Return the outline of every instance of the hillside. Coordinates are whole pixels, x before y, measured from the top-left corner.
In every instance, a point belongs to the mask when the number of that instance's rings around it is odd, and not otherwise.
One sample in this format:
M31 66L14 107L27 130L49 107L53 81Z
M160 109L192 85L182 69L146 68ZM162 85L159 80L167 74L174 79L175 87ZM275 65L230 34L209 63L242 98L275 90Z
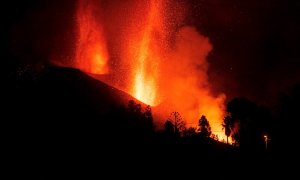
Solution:
M127 109L129 100L139 102L129 95L89 76L78 70L70 68L64 68L51 66L47 66L38 71L34 70L27 70L27 72L17 74L10 82L4 103L6 104L5 113L3 120L6 126L5 133L5 138L11 146L12 150L23 149L27 149L31 154L33 149L39 149L38 154L53 152L62 153L58 149L65 151L75 150L74 152L90 150L95 151L102 147L107 147L111 144L122 144L126 138L126 143L141 141L147 136L146 132L153 127L151 122L145 122L133 116Z
M154 169L160 171L166 167L174 168L179 164L185 164L182 170L187 172L194 168L209 168L213 167L219 170L224 168L222 162L227 162L227 165L237 165L241 162L246 163L259 159L264 162L263 154L253 159L247 156L247 161L241 161L239 152L233 147L210 139L206 140L197 137L193 138L184 138L178 141L161 133L153 131L153 123L132 114L128 108L128 102L134 98L125 93L74 69L49 66L37 71L29 71L17 76L11 82L6 95L6 109L3 120L6 124L4 134L9 161L14 166L18 164L17 171L25 171L32 176L41 176L51 178L63 178L62 175L68 176L71 172L73 178L85 179L88 171L92 171L90 176L100 177L97 169L98 165L106 166L109 162L119 166L107 167L109 169L121 169L125 167L138 168L150 173L153 169L143 169L143 165L155 164ZM196 166L191 162L199 162Z

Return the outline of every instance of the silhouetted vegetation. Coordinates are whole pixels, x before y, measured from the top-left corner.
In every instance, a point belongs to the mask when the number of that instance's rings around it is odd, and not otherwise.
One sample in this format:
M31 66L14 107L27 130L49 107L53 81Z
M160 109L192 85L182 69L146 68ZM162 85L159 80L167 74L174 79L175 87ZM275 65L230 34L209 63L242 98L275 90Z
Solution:
M10 86L11 90L7 95L10 100L7 106L9 117L3 120L7 123L6 131L9 136L8 140L11 151L16 153L20 149L32 159L37 162L40 157L44 157L43 163L55 164L63 159L71 162L75 155L79 162L85 161L86 156L91 159L111 153L119 159L126 158L129 162L134 156L141 161L158 161L165 158L167 162L191 159L199 161L221 161L234 166L240 162L240 157L247 157L251 154L262 153L257 158L268 158L269 156L263 157L266 150L264 135L268 135L268 151L270 155L275 149L284 149L279 146L290 140L294 142L297 136L291 136L290 127L283 119L298 119L299 102L299 88L294 88L292 92L282 98L276 118L277 121L272 120L271 111L267 108L259 105L245 98L234 98L227 103L227 114L221 124L224 128L224 132L227 137L227 143L218 142L218 138L211 130L209 120L205 115L201 116L197 127L187 127L183 117L176 111L172 112L166 120L163 127L155 127L151 107L139 102L126 94L88 76L77 70L66 68L59 68L50 66L32 74L29 70L20 77L16 76L15 86ZM228 140L229 136L237 146L229 145ZM16 158L21 158L21 155L16 155ZM98 153L102 150L106 153ZM246 156L242 154L246 152Z
M164 125L165 129L165 130L167 133L171 133L175 135L176 137L180 137L185 129L185 123L182 118L179 112L172 112L169 117L166 121Z
M190 128L185 129L184 133L183 133L185 137L191 137L196 135L197 134L196 129L197 128L192 127L188 127Z
M223 124L222 125L225 130L225 134L227 138L226 142L227 142L228 145L228 139L231 134L233 127L234 129L233 124L234 124L233 122L233 118L232 120L231 116L227 115L227 117L226 115L223 121Z
M245 98L236 98L232 100L227 104L227 111L230 115L225 117L223 124L225 128L225 132L227 129L227 135L229 135L229 130L232 137L235 141L242 149L247 150L251 150L262 151L264 148L264 143L263 139L264 133L267 133L267 126L271 119L270 111L266 108L258 106L253 102L250 101Z
M202 115L199 121L199 129L200 135L207 138L210 137L211 133L211 128L209 123L207 119L204 115Z

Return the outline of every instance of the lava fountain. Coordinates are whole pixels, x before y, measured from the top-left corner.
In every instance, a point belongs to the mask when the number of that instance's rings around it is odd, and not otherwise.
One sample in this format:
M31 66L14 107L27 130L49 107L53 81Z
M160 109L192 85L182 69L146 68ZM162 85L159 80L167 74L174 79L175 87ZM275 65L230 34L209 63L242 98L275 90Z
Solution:
M158 83L159 67L160 58L156 51L155 47L157 44L157 38L153 37L157 32L163 34L157 30L162 29L161 18L162 16L160 12L163 12L162 5L162 1L158 0L148 1L149 9L144 22L143 29L141 32L140 36L132 37L133 43L130 47L134 49L129 49L130 52L131 50L133 55L132 59L136 62L134 66L133 78L132 91L133 96L139 100L145 103L153 106L158 104L158 100L157 93L158 89L157 87Z
M79 36L78 35L76 54L76 67L90 73L97 74L106 74L116 77L106 83L125 91L139 100L152 106L154 117L158 126L162 125L171 112L178 111L186 122L187 127L193 127L197 126L199 118L205 114L211 125L213 133L219 136L219 139L226 139L221 126L222 120L224 116L224 104L225 96L223 93L217 94L212 94L213 90L208 78L209 63L206 59L213 47L208 38L200 34L196 28L184 26L185 8L183 4L174 0L139 0L126 2L113 0L111 1L102 1L90 0L84 1L78 0L77 20ZM125 82L120 85L120 79Z
M98 17L101 15L99 11L102 10L97 5L96 1L90 0L79 0L77 6L78 6L77 13L78 41L77 39L76 53L75 57L76 61L76 67L86 72L97 74L104 74L108 72L108 63L107 65L108 58L108 54L105 39L103 35L103 30L102 25L96 17Z

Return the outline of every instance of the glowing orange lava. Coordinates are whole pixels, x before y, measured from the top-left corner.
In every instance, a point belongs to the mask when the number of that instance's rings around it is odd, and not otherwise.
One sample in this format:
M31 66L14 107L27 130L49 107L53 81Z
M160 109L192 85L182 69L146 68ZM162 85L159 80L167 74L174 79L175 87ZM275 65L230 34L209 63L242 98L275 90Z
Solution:
M155 50L156 40L153 36L156 30L161 27L161 16L160 11L162 11L162 1L157 0L150 1L148 14L146 16L145 21L143 25L144 26L142 32L140 36L132 37L136 39L134 46L138 49L130 49L133 50L134 57L132 57L135 62L133 77L134 75L134 80L132 88L133 96L139 100L145 103L153 106L158 104L157 91L157 83L159 63L160 59Z
M195 28L182 25L184 8L179 2L171 0L153 0L149 1L145 0L128 1L108 1L102 4L106 7L105 21L101 19L99 12L101 8L97 5L96 0L79 1L77 15L79 31L78 44L76 52L77 68L91 73L102 74L108 72L108 60L110 55L115 57L110 64L117 64L117 66L109 66L110 73L118 77L108 83L112 86L117 87L133 96L139 100L154 107L153 108L154 119L158 127L162 125L168 117L171 112L175 111L179 112L185 121L187 127L197 127L200 116L205 115L210 123L213 133L218 136L219 140L226 140L225 134L221 124L225 112L224 108L225 94L214 94L212 87L208 79L208 73L209 65L207 58L213 47L208 38L204 36ZM106 35L114 33L114 37L109 36L103 37L104 31ZM107 47L109 43L110 50L108 54ZM120 81L124 82L120 86ZM115 62L117 58L118 63Z
M106 48L106 44L104 39L101 25L95 17L97 16L97 7L95 1L91 0L87 0L85 1L79 0L78 3L77 15L78 33L78 37L76 55L76 67L84 71L95 74L103 74L108 72L108 68L107 64L108 60L108 53Z

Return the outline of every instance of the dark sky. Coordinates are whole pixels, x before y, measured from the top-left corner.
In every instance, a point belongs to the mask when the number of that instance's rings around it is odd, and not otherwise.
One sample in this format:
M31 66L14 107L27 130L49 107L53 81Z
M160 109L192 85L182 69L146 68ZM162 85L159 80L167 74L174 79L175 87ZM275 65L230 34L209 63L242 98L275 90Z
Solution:
M285 91L291 86L300 81L300 48L299 44L300 40L300 2L289 0L200 0L190 1L186 0L189 8L186 24L196 26L201 33L209 37L214 47L212 52L209 57L210 67L209 75L211 83L215 86L216 91L221 91L226 93L230 99L235 96L244 96L261 103L270 103L275 100L280 92ZM30 1L12 0L7 3L3 2L4 6L1 6L1 19L3 19L5 30L1 38L2 45L4 45L4 59L10 59L4 67L10 66L9 68L15 64L11 59L17 60L20 57L38 59L44 59L55 51L60 51L65 53L65 57L72 52L72 45L67 47L65 44L70 44L73 31L68 28L73 26L72 21L75 18L72 16L74 8L72 0L58 1L44 1L34 0ZM14 41L22 42L29 49L23 50L18 50L16 55L14 48ZM28 36L20 38L11 36L15 31L26 32ZM41 44L46 47L40 47ZM41 52L37 55L35 52Z
M229 98L236 96L245 96L261 103L272 103L282 91L286 91L290 87L297 82L300 82L300 48L299 44L300 40L300 2L289 0L217 0L198 0L191 3L191 16L190 23L196 26L201 32L209 37L212 42L214 49L209 60L211 64L210 71L211 82L216 86L218 90L226 92Z

